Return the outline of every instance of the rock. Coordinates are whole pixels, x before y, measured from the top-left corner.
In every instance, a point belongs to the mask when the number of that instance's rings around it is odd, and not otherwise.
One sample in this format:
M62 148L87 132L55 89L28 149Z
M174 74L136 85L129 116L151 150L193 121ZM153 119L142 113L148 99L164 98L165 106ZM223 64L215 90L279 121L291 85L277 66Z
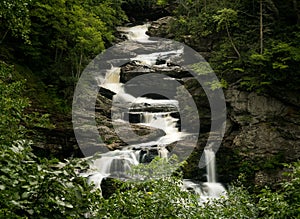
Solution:
M210 54L213 49L215 36L210 35L206 37L203 37L199 38L199 37L195 38L190 35L183 35L185 36L181 36L182 40L182 42L191 47L200 53L205 59L209 59L211 55L212 54ZM152 22L147 32L148 35L154 37L158 37L170 39L174 39L176 37L172 29L171 31L171 24L175 22L176 22L176 18L175 18L171 16L166 16Z
M174 38L174 34L170 33L169 32L170 24L175 21L175 18L170 16L165 16L167 17L163 17L155 21L151 22L151 25L146 33L150 36L158 37L167 38L171 39Z
M300 95L298 95L300 90L298 89L294 89L296 88L289 90L283 87L284 88L278 88L278 86L276 86L276 90L272 90L270 94L277 98L283 102L287 104L297 106L295 107L300 107Z
M82 155L77 143L72 126L71 117L60 114L57 114L51 118L53 123L55 122L56 126L52 128L47 128L35 127L33 133L29 133L28 137L34 139L34 144L32 145L34 153L41 157L49 157L54 156L59 159L63 160L68 157L76 156L77 157L81 157ZM29 135L33 134L33 136Z
M188 77L192 76L191 75L188 71L184 70L179 66L171 63L167 63L169 64L164 66L158 65L151 66L144 65L140 62L131 62L121 67L120 82L125 83L134 78L138 76L144 75L148 73L155 73L164 75L168 76L172 78L180 79ZM158 60L156 61L158 62L162 62L162 60Z
M112 100L113 96L117 93L115 93L112 91L103 87L100 87L99 91L99 95L100 94L105 97L111 100Z
M134 103L131 105L130 112L165 112L176 113L178 111L177 107L173 104L150 104L138 103Z
M265 123L260 123L253 126L244 126L239 134L234 138L232 147L238 148L242 156L247 156L253 158L258 157L262 158L267 157L278 154L280 152L287 151L285 152L291 151L292 148L280 134L277 130L274 130L274 128L271 124Z
M277 117L275 116L284 117L287 113L287 107L281 102L274 98L270 96L263 96L253 92L249 93L244 91L240 91L236 89L228 89L225 93L226 98L226 102L228 102L232 110L230 115L232 120L242 125L247 124L251 124L266 120L268 118Z
M296 161L300 158L300 116L299 109L294 106L288 105L282 102L276 98L269 95L262 95L252 92L241 91L233 87L231 87L225 91L229 122L226 134L219 152L219 156L224 158L222 160L223 166L222 175L224 181L230 181L237 177L242 173L246 174L247 182L262 186L278 182L283 178L280 175L283 170L282 163L288 163Z

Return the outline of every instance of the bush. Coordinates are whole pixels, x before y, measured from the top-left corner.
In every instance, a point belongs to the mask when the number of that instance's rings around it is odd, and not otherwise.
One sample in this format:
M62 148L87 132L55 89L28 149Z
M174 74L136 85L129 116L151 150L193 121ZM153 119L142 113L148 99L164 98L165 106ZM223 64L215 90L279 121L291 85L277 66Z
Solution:
M27 130L26 126L44 124L44 117L37 114L31 115L26 114L24 110L29 106L29 101L26 97L22 96L24 88L23 82L13 80L14 72L14 67L0 62L0 89L1 93L0 100L0 163L1 167L0 174L0 218L82 218L88 212L93 211L100 193L95 192L91 193L91 188L84 179L77 176L76 170L85 168L84 163L75 160L62 164L55 160L40 159L33 154L31 147L32 142L26 139Z

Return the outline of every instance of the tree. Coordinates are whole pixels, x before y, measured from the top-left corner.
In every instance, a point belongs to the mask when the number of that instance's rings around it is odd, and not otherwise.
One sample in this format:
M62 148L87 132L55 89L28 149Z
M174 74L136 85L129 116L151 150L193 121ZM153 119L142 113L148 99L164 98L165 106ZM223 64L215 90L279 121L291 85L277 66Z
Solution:
M260 3L260 54L264 53L263 52L263 5L262 0L260 0L259 5Z
M26 134L30 131L28 127L37 125L44 118L39 114L28 115L25 110L29 105L29 99L24 96L24 82L15 79L16 72L13 66L0 62L0 134L0 163L1 167L0 174L0 218L84 218L87 212L92 212L95 207L96 209L97 201L100 197L98 192L92 192L92 187L88 185L85 180L77 175L77 170L86 168L85 163L77 160L72 160L65 163L61 163L55 159L48 160L36 157L33 153L31 146L34 142L29 140Z
M4 1L0 1L0 44L3 42L9 33L10 32L12 36L16 37L20 37L28 43L29 41L30 26L31 24L29 14L29 8L31 4L31 0L6 0Z
M239 59L240 59L241 55L236 46L231 35L230 30L231 27L236 27L238 26L237 19L237 13L236 11L232 9L225 8L220 10L217 13L217 15L213 16L214 21L217 23L217 31L219 31L223 29L225 29L228 37L233 48Z

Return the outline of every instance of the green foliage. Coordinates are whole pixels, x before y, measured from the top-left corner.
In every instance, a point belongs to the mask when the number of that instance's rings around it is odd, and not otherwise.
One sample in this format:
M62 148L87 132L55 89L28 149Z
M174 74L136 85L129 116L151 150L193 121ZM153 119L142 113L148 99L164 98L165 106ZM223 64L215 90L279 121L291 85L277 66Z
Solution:
M258 206L260 213L261 217L266 218L298 218L300 211L300 169L300 165L299 167L300 162L297 162L292 165L285 165L293 171L285 174L290 178L281 184L281 188L278 192L274 192L267 188L263 189L259 195L259 199Z
M75 84L84 68L89 62L93 58L110 45L114 39L115 27L122 24L127 18L124 12L121 8L122 1L107 1L56 0L50 1L28 0L7 0L0 3L0 58L5 61L29 67L32 72L45 84L47 89L50 85L49 93L59 105L70 104Z
M0 36L0 44L3 42L7 35L9 31L11 32L13 36L17 37L21 37L23 39L28 43L29 41L30 26L31 24L29 14L29 9L31 2L31 0L5 0L0 2L0 20L1 24L0 31L1 35Z
M284 195L284 197L288 205L287 214L291 218L299 216L300 210L300 163L299 161L292 164L286 165L287 168L291 169L291 172L285 174L290 178L283 183L282 184L282 188Z
M260 11L260 6L259 1L237 1L233 0L227 1L220 0L216 1L178 1L176 7L174 14L177 19L172 25L169 32L175 35L175 39L182 41L193 47L201 52L210 52L209 60L212 67L217 74L229 83L234 83L239 79L241 87L250 91L264 92L276 90L278 86L291 90L298 90L300 81L299 65L299 45L300 41L299 34L299 12L297 12L297 3L290 1L283 3L279 1L263 1L263 11ZM261 37L263 37L263 52L261 52ZM262 17L263 24L260 26L260 17ZM263 35L259 32L262 27Z
M189 218L193 211L189 206L194 206L198 205L195 196L193 200L191 193L190 194L181 190L180 185L181 184L179 180L171 177L167 177L162 179L149 181L141 183L126 183L113 195L108 199L103 201L101 209L96 216L98 218L180 218L178 217Z
M213 20L211 19L213 12L207 12L202 14L198 14L194 16L190 16L179 14L177 20L174 21L171 26L170 31L172 33L175 35L175 39L179 40L183 40L184 35L185 36L190 36L196 41L198 40L193 36L202 37L210 37L213 32L214 24Z
M156 157L152 160L150 164L142 164L132 167L132 168L129 174L133 176L133 177L137 177L143 179L144 181L154 179L164 178L167 176L173 175L180 167L184 165L184 162L180 163L177 157L178 156L173 155L168 159L161 159L160 157Z
M216 30L219 31L223 29L229 28L230 26L234 27L238 27L237 18L237 11L234 10L229 8L224 8L216 12L218 14L213 16L213 20L217 23L217 27Z
M156 4L160 6L164 6L167 5L169 0L157 0Z
M113 34L115 26L121 24L126 18L123 12L119 10L119 6L107 1L86 1L83 5L81 1L59 0L44 3L36 1L30 12L32 23L32 27L35 31L31 36L34 40L32 48L24 47L30 54L34 60L40 58L40 55L48 56L51 54L51 62L46 64L51 64L51 67L55 67L54 71L63 71L56 76L63 76L62 74L66 69L59 65L66 63L70 65L69 73L68 77L78 77L84 65L92 58L103 50L106 44L110 43L113 39ZM44 32L47 28L51 28L51 32ZM42 43L46 41L49 46L46 46Z
M53 128L54 126L50 122L50 114L44 114L42 115L38 112L34 112L30 114L24 112L31 104L28 97L24 96L26 85L26 80L18 80L18 73L13 65L9 65L3 62L0 62L0 91L2 95L0 97L0 146L6 147L7 145L11 145L15 140L25 139L28 133L37 127L44 128Z
M250 56L247 65L253 67L247 71L252 74L251 75L243 77L243 82L242 80L241 85L249 90L255 90L260 91L271 86L275 86L280 84L284 84L290 89L297 88L300 81L299 74L298 65L300 61L299 52L299 48L294 46L290 43L287 43L279 41L272 41L271 44L270 49L265 49L264 54L252 53Z
M96 211L94 216L98 218L208 218L234 218L238 219L243 218L296 218L299 213L299 200L300 196L299 192L300 180L299 162L288 166L294 170L289 174L290 180L283 183L281 189L276 192L267 189L262 189L258 195L252 195L242 186L230 186L226 199L225 197L218 200L212 200L208 203L200 203L197 195L186 192L181 189L182 184L180 178L174 177L167 177L156 180L152 180L144 182L125 182L110 198L101 200L101 207Z
M10 147L6 149L1 148L0 154L1 171L0 180L0 207L0 218L83 218L86 213L92 211L97 202L95 198L100 194L91 192L91 188L87 184L85 180L77 176L76 169L80 169L85 167L84 165L74 161L62 164L55 160L40 160L32 154L28 141L17 141Z
M32 152L31 148L32 142L27 139L26 134L30 131L28 127L48 127L49 123L48 114L40 115L38 112L31 115L25 114L25 109L29 106L29 102L27 98L23 96L24 82L14 80L15 73L14 67L2 62L0 64L0 89L1 93L0 102L0 163L1 167L0 174L0 218L83 218L86 213L92 211L96 204L99 194L91 192L91 187L87 185L86 181L78 176L78 170L86 168L85 163L73 160L63 164L56 160L38 159Z
M13 81L13 73L14 71L13 66L8 65L2 61L0 64L0 94L1 92L0 101L0 146L13 143L13 141L18 140L24 136L25 132L25 119L23 116L23 112L25 108L29 106L29 100L21 95L24 90L24 81Z
M222 81L218 81L214 80L214 81L208 83L208 84L210 87L210 88L212 91L223 88L227 88L228 87L228 83L223 79L220 80Z

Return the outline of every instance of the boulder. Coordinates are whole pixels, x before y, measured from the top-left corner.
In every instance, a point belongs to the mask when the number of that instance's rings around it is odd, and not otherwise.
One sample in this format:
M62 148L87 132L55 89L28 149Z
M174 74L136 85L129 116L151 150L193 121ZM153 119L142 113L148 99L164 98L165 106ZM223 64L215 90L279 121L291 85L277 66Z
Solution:
M174 38L174 34L170 33L169 28L170 28L170 24L175 21L175 18L170 16L165 16L167 17L163 17L155 21L151 22L151 25L146 33L150 36L156 37L167 38L171 39Z

